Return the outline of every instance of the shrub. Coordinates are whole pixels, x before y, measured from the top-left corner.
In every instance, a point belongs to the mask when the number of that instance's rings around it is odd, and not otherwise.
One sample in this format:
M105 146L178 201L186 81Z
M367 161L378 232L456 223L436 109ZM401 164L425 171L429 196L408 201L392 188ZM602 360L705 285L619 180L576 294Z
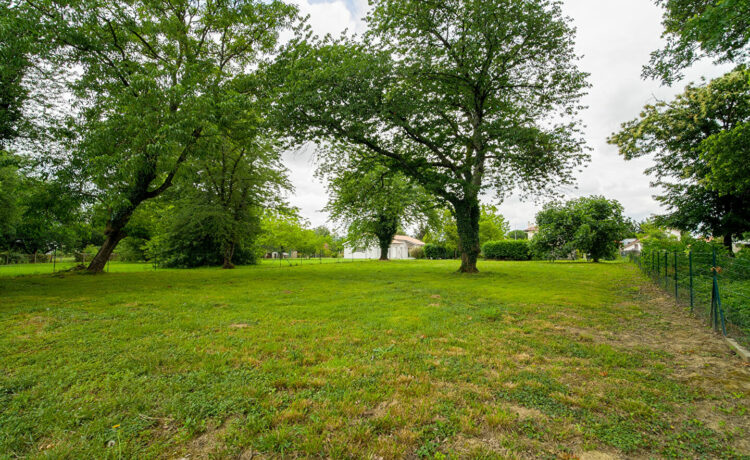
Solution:
M449 258L448 255L448 250L444 246L433 244L426 244L424 247L424 254L426 258L431 259L445 259Z
M502 240L500 241L489 241L482 246L482 251L485 258L497 260L529 260L531 257L529 249L529 244L527 240Z
M424 247L420 246L415 246L409 250L409 256L415 259L423 259L425 258L425 254Z
M81 251L75 253L74 258L76 262L83 262L87 263L91 261L95 257L99 250L99 247L91 244L89 244Z

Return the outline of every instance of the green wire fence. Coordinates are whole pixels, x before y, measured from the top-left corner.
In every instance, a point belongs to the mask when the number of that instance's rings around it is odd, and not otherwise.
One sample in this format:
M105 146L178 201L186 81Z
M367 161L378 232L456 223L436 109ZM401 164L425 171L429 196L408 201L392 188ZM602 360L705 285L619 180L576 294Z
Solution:
M750 260L733 257L716 251L706 252L651 250L646 249L640 254L631 254L630 259L660 287L675 299L678 304L688 307L697 316L704 319L716 332L734 338L746 347L750 345Z

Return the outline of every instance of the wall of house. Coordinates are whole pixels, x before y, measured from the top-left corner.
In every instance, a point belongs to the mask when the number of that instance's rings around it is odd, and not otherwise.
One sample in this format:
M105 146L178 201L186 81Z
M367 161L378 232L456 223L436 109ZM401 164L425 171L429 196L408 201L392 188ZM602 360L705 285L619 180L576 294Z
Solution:
M364 249L358 248L355 250L349 247L345 246L344 253L344 258L359 259L380 259L380 249L376 246L372 246ZM389 259L396 260L405 259L409 258L408 249L407 245L403 243L396 244L392 244L389 248Z

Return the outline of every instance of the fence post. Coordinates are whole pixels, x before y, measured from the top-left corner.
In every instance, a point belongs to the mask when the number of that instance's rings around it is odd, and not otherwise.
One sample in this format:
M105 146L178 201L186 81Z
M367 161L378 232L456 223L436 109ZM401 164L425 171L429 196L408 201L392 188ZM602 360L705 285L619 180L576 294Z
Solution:
M660 255L656 255L656 272L654 273L655 277L655 280L658 281L661 275L661 259Z
M676 303L678 300L678 258L677 251L675 251L674 254L674 269L675 297Z
M712 261L711 265L712 277L712 289L711 302L710 319L712 328L716 331L716 317L715 313L716 299L715 300L716 292L716 252L715 247L712 252Z
M722 334L726 337L726 331L724 315L721 302L718 278L718 270L716 252L716 248L713 248L712 257L713 272L712 307L713 326L715 331L718 331L720 321Z
M665 250L664 257L665 262L664 283L665 290L668 289L668 279L669 281L668 272L668 255L669 255L667 250Z
M689 257L689 275L690 303L690 307L692 313L694 309L694 302L693 279L693 266L692 251L689 251L688 255Z
M55 273L56 263L56 247L54 248L53 261L53 273Z

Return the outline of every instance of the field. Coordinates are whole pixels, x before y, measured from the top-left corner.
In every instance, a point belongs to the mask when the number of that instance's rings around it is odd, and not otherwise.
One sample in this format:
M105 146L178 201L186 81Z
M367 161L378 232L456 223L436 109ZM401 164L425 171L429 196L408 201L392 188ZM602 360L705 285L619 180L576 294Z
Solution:
M335 458L747 458L750 454L750 371L720 340L652 285L634 266L623 263L482 262L479 275L458 275L455 261L372 262L313 264L281 268L269 263L227 271L216 269L152 271L148 265L113 264L110 273L95 276L74 274L24 274L24 267L0 267L0 458L252 458L321 456Z

